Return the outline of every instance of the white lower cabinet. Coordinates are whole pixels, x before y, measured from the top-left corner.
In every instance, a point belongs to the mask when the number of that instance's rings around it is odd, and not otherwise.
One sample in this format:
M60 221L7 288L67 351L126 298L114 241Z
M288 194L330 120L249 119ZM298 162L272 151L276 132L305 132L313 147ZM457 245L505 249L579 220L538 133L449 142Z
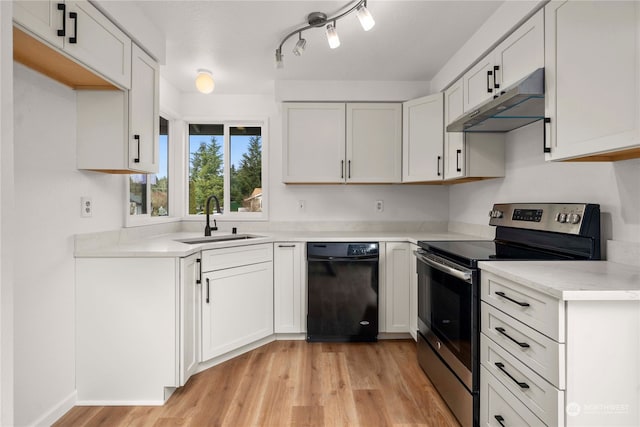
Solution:
M559 299L524 284L483 270L481 276L481 317L480 424L484 426L527 426L531 425L564 426L635 426L640 425L640 325L640 305L637 300L609 300L605 292L602 300L592 294L585 297L575 296L567 300Z
M179 268L179 258L77 258L76 263L76 384L78 404L87 405L138 405L163 404L167 395L165 389L179 386L179 329L177 324L180 308L178 296Z
M275 242L274 248L274 333L306 333L306 272L304 258L304 250L305 244L300 242Z
M384 282L385 290L385 300L384 305L379 308L385 310L385 325L382 331L392 333L405 333L410 332L411 278L411 264L414 258L411 252L411 247L409 243L403 242L386 242L384 264L385 278Z
M418 286L417 265L417 261L413 253L418 250L418 246L414 244L409 244L410 248L409 287L409 300L410 304L409 311L409 332L413 339L417 341L418 321Z
M189 377L197 371L201 353L200 346L200 339L201 319L200 310L201 280L202 274L200 253L199 253L180 259L180 337L180 373L179 385L182 386L188 381Z
M202 348L201 361L208 360L273 334L273 244L264 244L241 247L203 251L203 264L206 260L213 270L203 273L201 301L202 313ZM243 255L244 249L254 253L261 252L265 254L264 259L254 258L254 264L248 264L247 258ZM221 262L215 262L219 258Z

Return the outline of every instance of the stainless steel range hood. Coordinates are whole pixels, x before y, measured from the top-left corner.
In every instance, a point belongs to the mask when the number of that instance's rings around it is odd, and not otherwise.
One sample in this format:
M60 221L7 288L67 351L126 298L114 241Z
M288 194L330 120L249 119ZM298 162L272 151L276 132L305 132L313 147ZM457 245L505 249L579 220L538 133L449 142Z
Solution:
M488 101L472 111L462 116L447 126L447 132L507 132L513 130L544 118L544 68L539 68L531 74L508 88L502 91L498 97Z

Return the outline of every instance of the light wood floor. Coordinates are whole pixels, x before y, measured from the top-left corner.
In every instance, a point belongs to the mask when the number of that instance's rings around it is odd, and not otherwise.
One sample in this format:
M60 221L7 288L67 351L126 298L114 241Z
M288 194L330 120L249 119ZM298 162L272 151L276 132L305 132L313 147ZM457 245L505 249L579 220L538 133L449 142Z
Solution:
M387 340L376 343L308 343L304 341L276 341L193 376L185 386L177 390L163 407L74 407L53 426L59 427L74 426L231 426L235 427L258 426L458 426L457 422L418 365L416 358L415 342L408 340Z

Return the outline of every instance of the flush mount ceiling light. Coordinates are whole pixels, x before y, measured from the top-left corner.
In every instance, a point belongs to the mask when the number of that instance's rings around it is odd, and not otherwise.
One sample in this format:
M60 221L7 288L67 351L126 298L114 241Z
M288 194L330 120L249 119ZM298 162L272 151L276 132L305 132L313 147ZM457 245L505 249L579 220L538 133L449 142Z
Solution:
M197 69L197 75L195 81L195 85L198 91L204 94L210 94L214 89L215 85L211 71L204 69Z
M336 21L355 11L362 27L365 31L369 31L375 24L373 17L367 8L367 0L356 0L352 6L347 5L348 9L334 17L328 18L326 14L321 12L312 12L307 17L307 24L293 31L283 38L275 53L277 68L283 68L283 60L282 47L287 40L296 34L300 37L293 50L294 55L299 56L304 52L306 45L306 41L302 36L302 32L314 28L326 27L325 29L328 43L330 48L334 49L340 46L340 40L336 28Z

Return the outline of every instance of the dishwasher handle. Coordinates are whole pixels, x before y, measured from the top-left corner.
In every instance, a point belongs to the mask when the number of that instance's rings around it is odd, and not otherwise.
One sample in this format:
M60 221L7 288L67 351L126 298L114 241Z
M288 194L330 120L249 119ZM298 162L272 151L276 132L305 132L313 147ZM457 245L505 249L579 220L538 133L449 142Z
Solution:
M438 262L430 258L426 257L424 253L419 251L413 251L414 254L419 261L424 263L431 267L441 271L469 283L473 282L472 281L472 272L468 270L457 269L447 265Z
M370 262L372 261L377 262L380 256L376 255L369 255L367 256L341 257L327 256L318 256L308 257L307 260L309 262L323 262L327 261L338 262Z

